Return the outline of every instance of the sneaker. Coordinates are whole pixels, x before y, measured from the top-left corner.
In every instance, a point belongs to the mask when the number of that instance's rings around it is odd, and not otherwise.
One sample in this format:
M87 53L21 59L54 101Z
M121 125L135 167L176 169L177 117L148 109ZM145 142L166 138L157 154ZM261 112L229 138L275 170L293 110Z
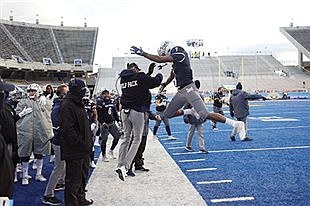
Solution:
M65 188L65 184L61 183L58 183L55 188L54 190L57 191L64 190Z
M169 137L168 135L168 139L171 140L176 140L176 138L170 135Z
M31 179L32 179L32 176L28 175L24 178ZM23 174L21 172L20 177L21 178L23 178Z
M41 200L43 204L54 205L61 205L62 203L62 201L55 197L51 197L43 196L43 198Z
M207 153L209 152L205 149L200 149L200 152L208 154Z
M40 175L36 175L35 180L42 182L48 181L47 180L41 173Z
M219 129L216 127L212 127L213 132L214 131L218 131Z
M251 141L254 140L248 137L245 137L247 138L240 140L243 141Z
M194 149L192 147L188 146L189 147L185 147L185 151L186 150L190 152L194 152Z
M15 176L14 179L14 183L17 182L18 182L17 176Z
M92 205L94 201L92 199L88 200L87 199L83 199L78 201L79 203L79 205L84 206L88 205Z
M91 169L92 168L96 168L96 165L94 161L91 161L90 164Z
M230 136L231 141L236 141L235 136Z
M123 181L125 181L126 171L125 166L123 166L119 168L115 171L118 173L119 178Z
M25 178L22 178L22 185L28 185L29 183L29 179L27 177L23 177Z
M236 129L236 132L239 133L239 136L241 140L245 139L246 138L246 134L245 129L244 122L240 121L237 121L235 124L235 128L233 129Z
M128 175L126 176L129 176L134 177L135 175L131 169L129 169L126 174Z
M136 165L135 170L144 171L146 172L151 171L149 169L145 168L142 166L137 166Z
M102 161L105 162L109 162L109 160L105 154L103 157L102 155Z
M114 159L118 158L114 155L113 150L109 150L108 155L112 156L110 157Z

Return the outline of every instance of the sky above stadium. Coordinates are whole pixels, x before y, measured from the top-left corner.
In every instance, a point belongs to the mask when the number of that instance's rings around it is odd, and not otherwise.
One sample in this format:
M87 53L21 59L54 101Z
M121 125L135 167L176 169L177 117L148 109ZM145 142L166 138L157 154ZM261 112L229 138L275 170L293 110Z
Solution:
M122 56L129 53L130 45L136 45L151 53L155 53L158 46L163 40L170 40L178 45L185 46L188 39L203 39L204 45L203 50L213 55L224 54L238 54L242 53L253 54L257 52L272 54L284 64L297 63L297 50L284 36L279 30L280 27L288 27L291 21L296 26L309 26L309 20L307 16L310 5L310 0L280 1L262 0L176 0L58 0L0 0L0 18L8 20L10 15L14 15L14 21L34 23L37 15L41 24L60 25L61 17L63 17L64 26L83 26L86 18L88 27L99 27L95 59L94 63L103 67L111 67L112 56Z

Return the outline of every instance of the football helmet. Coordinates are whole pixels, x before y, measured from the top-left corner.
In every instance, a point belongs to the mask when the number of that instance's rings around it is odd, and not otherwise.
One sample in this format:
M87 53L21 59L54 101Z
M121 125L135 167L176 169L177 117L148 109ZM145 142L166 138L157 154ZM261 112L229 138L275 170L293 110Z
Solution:
M158 55L162 56L166 56L171 54L170 53L172 49L174 46L172 42L170 41L163 41L157 51L158 53Z

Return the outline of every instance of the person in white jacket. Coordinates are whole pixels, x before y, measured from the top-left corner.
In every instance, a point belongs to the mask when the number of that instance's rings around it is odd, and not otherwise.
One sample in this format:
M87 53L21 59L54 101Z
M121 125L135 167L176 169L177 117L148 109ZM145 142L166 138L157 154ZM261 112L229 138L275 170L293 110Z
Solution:
M52 136L52 130L50 118L50 110L51 104L48 104L44 95L40 97L41 87L37 84L30 84L27 89L28 98L24 99L21 99L17 106L16 110L17 114L21 117L16 123L17 131L18 153L21 159L22 163L22 185L28 185L29 183L30 175L28 175L29 162L32 151L36 160L35 164L37 169L36 173L35 180L40 181L46 181L46 178L42 175L43 161L43 155L49 154L50 142L49 140Z

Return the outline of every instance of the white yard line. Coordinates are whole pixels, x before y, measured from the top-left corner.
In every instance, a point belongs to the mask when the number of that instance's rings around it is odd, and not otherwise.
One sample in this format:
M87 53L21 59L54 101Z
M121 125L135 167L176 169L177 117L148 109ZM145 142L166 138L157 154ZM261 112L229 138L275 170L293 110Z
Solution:
M178 162L182 163L189 162L194 162L205 161L205 159L191 159L187 160L179 160Z
M211 202L214 203L230 202L244 201L248 201L256 199L253 197L236 197L234 198L229 198L215 199L211 199Z
M198 182L196 183L201 185L202 184L217 184L226 183L230 183L233 181L231 180L217 180L213 181L206 181Z
M193 172L206 171L210 171L217 170L217 168L198 168L196 169L189 169L185 171L189 172Z

